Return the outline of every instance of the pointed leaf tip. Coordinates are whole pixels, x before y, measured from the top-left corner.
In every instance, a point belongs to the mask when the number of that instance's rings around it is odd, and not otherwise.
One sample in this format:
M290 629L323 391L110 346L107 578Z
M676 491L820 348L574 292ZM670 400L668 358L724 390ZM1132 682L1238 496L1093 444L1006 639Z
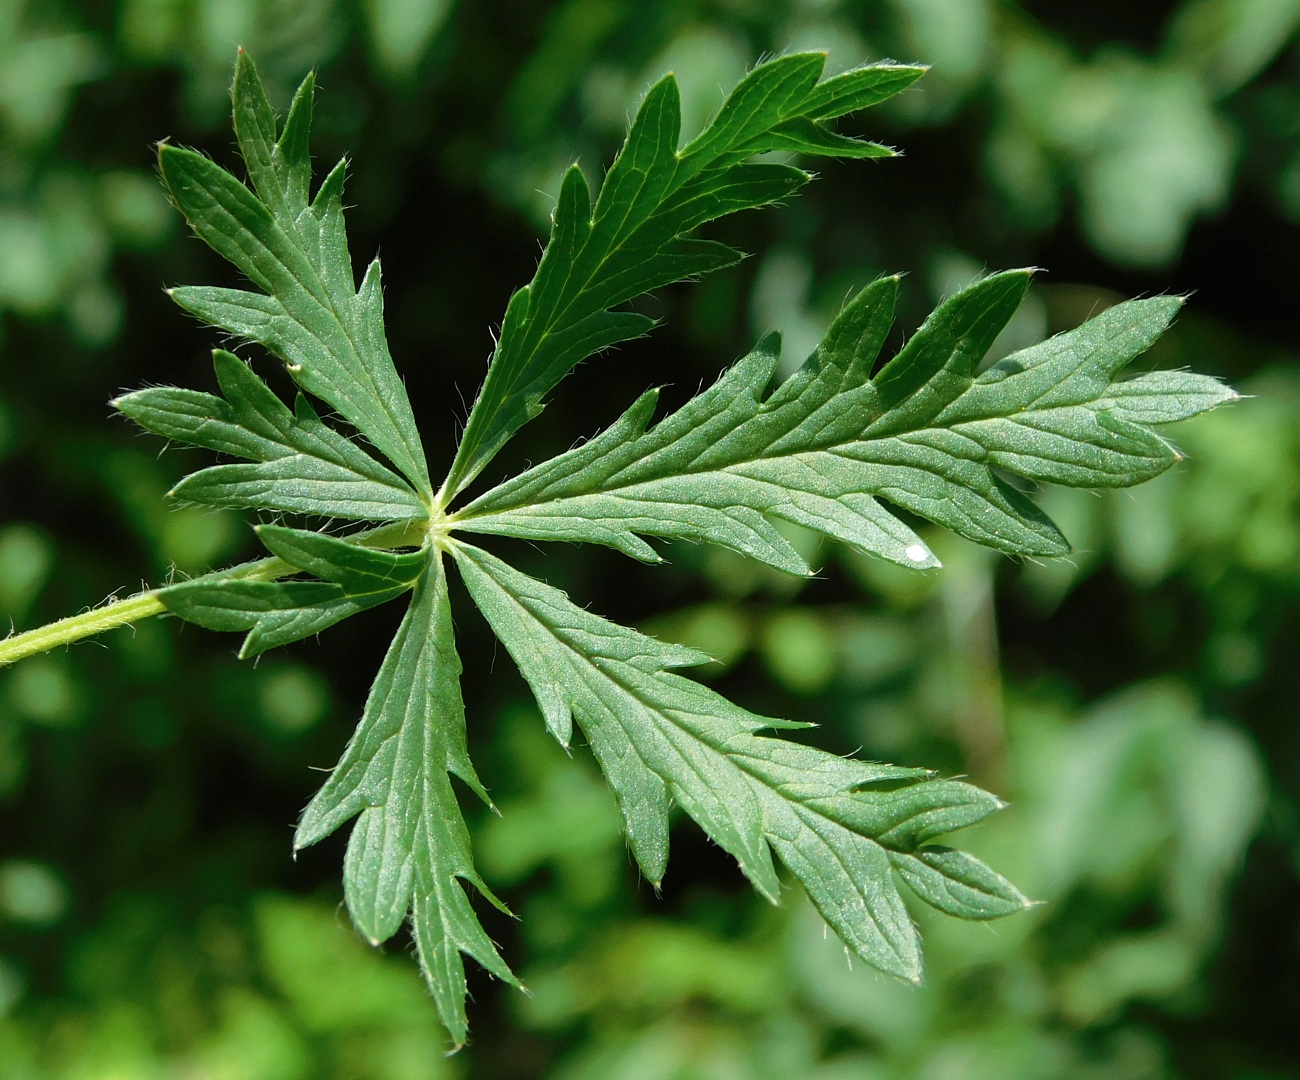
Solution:
M574 229L564 214L557 211L552 235L532 283L533 302L517 308L511 300L485 381L472 409L443 491L447 498L461 492L521 427L538 415L545 395L584 358L645 332L651 324L613 316L619 305L672 282L691 279L738 261L741 253L688 238L700 224L743 210L779 203L812 175L798 169L751 161L754 154L792 148L827 157L893 156L893 150L833 133L827 122L892 96L920 74L921 69L882 65L860 68L818 82L828 56L821 51L788 54L758 64L742 78L703 130L678 150L680 115L675 76L669 71L645 94L622 148L596 197L595 225L589 230Z

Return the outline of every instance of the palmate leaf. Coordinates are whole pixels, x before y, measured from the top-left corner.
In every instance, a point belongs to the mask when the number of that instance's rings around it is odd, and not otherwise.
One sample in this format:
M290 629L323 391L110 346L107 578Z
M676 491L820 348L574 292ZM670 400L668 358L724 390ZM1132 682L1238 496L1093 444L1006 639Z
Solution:
M668 807L676 801L734 858L757 890L776 903L781 889L770 855L773 850L805 887L814 904L849 947L874 966L910 980L920 979L921 959L916 932L889 870L894 865L922 899L965 918L993 918L1026 908L1030 903L1009 883L973 857L926 846L932 838L980 821L1003 804L970 784L933 779L925 771L854 761L756 732L795 725L755 715L668 669L708 661L708 657L680 646L666 645L575 606L562 592L516 571L482 550L458 543L452 549L469 591L533 689L551 731L566 745L574 718L581 727L618 797L632 851L646 876L658 886L668 861Z
M774 516L812 528L906 566L938 565L922 539L878 502L879 497L987 546L1019 555L1060 555L1069 544L1047 517L1001 473L1083 487L1125 487L1156 476L1178 460L1177 451L1145 425L1184 419L1237 396L1216 379L1183 373L1154 373L1116 384L1115 376L1164 331L1182 303L1174 296L1118 304L1074 330L1005 358L977 375L977 365L1022 300L1030 273L1016 270L990 276L946 301L874 379L869 376L892 319L898 279L882 279L863 289L843 311L804 367L765 398L780 348L771 336L708 389L650 429L656 392L644 394L617 423L592 440L489 491L456 515L461 530L529 538L603 543L650 562L659 559L641 535L716 542L788 572L809 573L807 565L769 520Z
M980 361L1025 294L1028 273L994 274L944 303L894 358L871 376L892 321L897 280L875 281L847 305L805 367L768 393L778 350L770 337L689 403L651 427L657 395L649 391L603 434L451 511L447 508L582 358L647 330L651 319L615 308L657 286L734 263L736 250L689 235L703 222L787 197L810 178L796 166L750 160L769 151L865 158L892 152L833 132L827 123L905 89L923 69L875 64L819 81L825 56L799 53L759 65L742 81L707 128L679 149L679 107L671 75L650 89L594 204L577 166L564 177L549 242L533 280L510 299L496 350L447 479L434 496L409 402L385 345L377 261L356 288L343 227L341 164L312 196L307 136L314 82L305 79L280 130L250 60L240 52L233 91L236 131L252 188L194 152L161 147L162 176L193 228L260 291L185 286L172 293L188 311L281 357L298 386L342 416L386 463L322 420L302 393L290 410L238 356L214 353L221 396L163 386L121 396L116 407L152 432L242 460L199 469L173 493L194 502L384 525L342 536L265 524L257 531L271 558L157 590L169 611L213 629L244 632L243 657L311 635L356 612L414 593L341 760L301 817L294 848L313 844L354 818L344 872L345 901L359 931L378 944L407 921L438 1012L457 1046L467 1038L465 954L502 979L517 983L476 917L466 884L501 908L475 869L452 775L487 802L469 757L444 559L451 553L471 595L531 686L549 730L567 747L576 721L615 791L636 861L657 887L667 869L669 809L677 803L731 854L763 897L780 899L776 861L785 865L850 948L878 968L913 980L920 975L920 947L898 885L940 910L967 919L997 918L1028 906L1018 889L972 856L931 842L1000 808L994 795L917 769L852 761L762 732L803 726L755 715L676 672L707 657L611 623L457 536L456 532L603 543L650 562L658 558L644 536L715 542L796 574L809 569L772 522L793 521L912 568L938 565L925 543L885 502L1006 552L1049 556L1069 549L1059 531L1007 477L1105 488L1136 483L1169 467L1178 455L1150 426L1180 420L1236 396L1215 380L1180 372L1115 377L1167 327L1180 302L1166 297L1121 304L1076 329L979 370Z
M646 332L654 323L648 316L611 309L660 286L736 263L742 253L721 243L687 238L703 222L786 198L812 177L795 166L748 161L754 154L777 150L850 158L891 156L893 151L878 144L837 135L826 127L827 122L891 97L921 77L925 68L888 64L867 65L819 82L826 58L824 53L799 53L757 66L732 92L708 127L679 150L680 108L676 81L668 74L648 91L632 124L625 145L605 177L593 209L583 171L574 164L565 175L556 206L550 240L531 283L512 295L485 381L472 410L441 497L447 502L477 476L515 431L541 412L543 397L585 356Z

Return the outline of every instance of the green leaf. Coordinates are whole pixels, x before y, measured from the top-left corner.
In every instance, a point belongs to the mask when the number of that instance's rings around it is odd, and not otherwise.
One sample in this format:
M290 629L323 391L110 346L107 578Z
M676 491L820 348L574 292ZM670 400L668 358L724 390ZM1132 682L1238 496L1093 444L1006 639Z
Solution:
M240 569L158 589L159 600L174 614L215 631L249 631L240 651L241 658L253 657L272 648L308 637L355 613L397 598L416 584L429 558L427 549L403 554L360 547L357 543L318 533L275 526L260 526L257 533L269 550L292 566L326 580L312 581L281 581L247 580Z
M116 406L152 432L244 460L198 470L174 491L192 502L393 523L347 536L263 524L257 534L273 557L158 590L168 610L213 629L247 632L241 656L300 639L368 607L414 592L347 749L299 821L294 847L312 845L355 817L344 868L344 896L356 927L375 944L391 937L409 916L418 957L440 1016L458 1046L466 1037L464 954L518 986L475 914L466 883L503 910L476 872L452 776L489 801L470 761L443 553L452 552L470 594L529 682L550 732L567 747L576 721L615 791L635 859L656 888L667 870L670 809L676 802L734 857L761 895L779 901L783 863L850 948L883 971L919 979L920 947L898 886L944 912L968 919L1000 918L1030 905L1015 887L973 856L931 842L1001 808L994 795L917 769L854 761L763 733L806 726L755 715L675 671L709 657L610 623L454 535L461 532L602 543L649 562L659 559L646 536L718 543L795 574L810 571L775 523L795 522L910 567L937 566L929 548L886 503L1008 553L1060 554L1066 540L1013 479L1101 487L1133 485L1168 468L1179 455L1151 426L1183 419L1237 396L1215 380L1178 371L1119 376L1173 319L1181 301L1168 296L1118 305L1070 332L980 368L1028 288L1028 271L994 274L943 303L899 352L872 376L893 320L897 279L874 281L847 305L801 370L771 390L779 349L772 335L685 406L652 426L658 393L646 392L605 432L448 513L446 509L581 359L649 330L654 320L618 307L661 285L731 264L740 252L690 234L710 220L787 198L810 178L801 168L752 158L773 151L865 159L893 151L834 132L829 122L897 94L924 69L874 64L822 80L823 54L793 54L759 65L736 87L710 124L680 149L680 109L671 75L651 87L594 202L576 165L563 178L549 241L532 282L511 296L496 350L448 478L434 497L410 406L385 344L378 262L355 285L342 217L343 163L310 195L311 76L300 86L281 129L249 59L241 51L233 90L235 125L251 188L198 154L163 146L159 164L174 199L200 236L238 267L256 289L185 287L172 293L191 313L280 355L297 384L347 420L394 468L325 424L302 393L291 410L233 353L214 353L221 396L164 386L122 396Z
M784 56L758 66L737 86L708 127L679 151L680 111L676 81L668 74L649 90L631 126L624 147L606 175L593 211L585 177L575 164L565 176L556 207L550 240L533 280L511 298L496 349L441 495L445 503L472 481L518 429L541 412L545 395L580 361L598 351L649 331L654 321L643 315L610 310L665 284L734 264L742 253L719 243L689 239L688 234L705 221L786 198L811 178L795 167L744 162L755 153L782 149L833 157L875 157L893 154L887 148L834 134L824 122L886 99L912 83L925 69L886 64L864 67L818 83L826 57L821 52Z
M263 544L274 554L298 569L342 586L354 593L397 587L411 588L424 570L429 558L428 548L402 553L362 546L354 540L312 531L263 524L255 529Z
M751 142L746 148L755 152L791 152L850 158L870 158L894 156L894 151L889 147L837 134L820 122L804 117L778 124L769 132Z
M929 69L923 65L901 65L890 63L878 63L859 66L819 82L806 102L806 115L817 120L833 119L883 102L910 86Z
M394 367L384 336L379 262L372 261L359 288L355 287L342 216L343 162L338 163L309 204L310 166L307 143L314 83L310 75L299 89L279 138L275 137L275 119L251 60L240 50L233 89L236 133L255 193L215 163L191 151L166 145L159 148L159 167L170 194L197 234L245 275L261 292L207 287L183 287L171 290L174 300L196 316L235 335L261 344L285 361L288 371L302 389L326 402L388 458L427 500L430 490L428 471L406 390Z
M866 287L848 304L802 369L764 398L777 364L777 342L769 336L710 388L652 428L655 392L644 395L611 428L590 441L497 487L455 515L456 526L467 531L531 538L602 543L649 562L658 559L642 535L715 542L794 574L810 570L770 521L773 516L814 529L906 566L937 566L925 542L881 504L882 499L993 548L1020 555L1060 555L1070 548L1053 523L1002 474L1078 486L1119 488L1149 479L1179 460L1176 450L1145 425L1183 418L1236 396L1214 378L1161 372L1116 384L1114 377L1161 334L1181 306L1179 298L1163 297L1116 305L1078 328L1007 357L979 374L979 362L1022 300L1030 273L1016 270L990 276L946 301L874 379L870 372L892 322L898 280L885 278Z
M406 589L392 589L354 597L333 583L298 581L287 582L224 580L218 576L158 589L159 597L171 613L211 630L224 631L249 631L239 651L240 658L251 658L271 649L311 636L358 612L395 598Z
M188 501L226 507L279 510L354 520L391 521L424 518L429 511L412 486L340 433L324 424L302 394L291 412L242 360L227 351L215 350L213 359L224 398L200 392L169 387L149 388L124 395L113 402L122 413L150 431L178 441L251 460L254 464L221 465L197 471L183 480L170 494Z
M347 851L344 884L348 909L359 931L375 944L392 937L409 914L418 956L441 1019L459 1046L467 1034L465 975L461 953L470 955L500 979L520 985L477 920L461 882L467 882L504 911L474 869L467 832L448 773L454 774L485 801L489 800L468 758L463 705L459 687L461 667L455 648L445 577L439 556L430 557L414 597L369 694L360 724L338 765L305 810L295 836L295 850L314 844L356 816Z
M480 549L457 543L452 549L470 593L532 687L551 731L566 743L573 719L580 725L618 798L633 854L651 882L659 886L667 862L668 808L674 800L733 856L759 893L776 903L782 890L772 862L773 851L801 882L818 909L855 953L880 969L915 981L922 971L918 940L891 873L891 859L901 856L922 897L935 903L933 882L911 868L931 866L933 850L919 847L931 838L977 822L1003 805L996 798L968 784L930 778L924 771L855 761L757 733L763 729L799 726L754 715L700 685L666 670L703 661L696 651L665 644L605 620L573 604L562 592L518 572ZM1017 892L990 871L982 879L966 864L949 870L949 875L984 883L989 894L1004 900Z
M1189 372L1157 371L1113 384L1098 401L1097 408L1109 411L1121 419L1140 424L1163 424L1183 420L1231 401L1239 400L1239 394L1217 380Z

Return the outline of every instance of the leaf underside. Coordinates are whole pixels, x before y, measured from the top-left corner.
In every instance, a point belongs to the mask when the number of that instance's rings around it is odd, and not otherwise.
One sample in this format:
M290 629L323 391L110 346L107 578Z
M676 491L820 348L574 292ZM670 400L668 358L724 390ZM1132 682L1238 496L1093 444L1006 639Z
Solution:
M782 891L771 857L773 851L798 878L821 913L855 953L882 970L916 981L921 973L919 941L889 868L895 859L927 868L936 876L955 871L947 909L971 918L997 917L1024 908L1027 902L1009 883L969 856L969 863L922 863L928 839L977 822L1001 806L996 798L968 784L932 779L923 771L856 761L756 732L790 725L756 716L670 669L709 659L679 646L664 644L578 608L562 592L517 571L484 551L459 543L452 549L471 595L534 690L550 730L565 744L576 719L617 794L631 850L645 874L657 887L667 866L669 806L678 804L733 856L758 891L774 903ZM887 791L865 790L884 781L894 782Z
M796 575L811 572L773 522L795 522L907 567L939 564L899 509L1013 555L1060 555L1069 545L1026 493L1026 481L1119 488L1156 476L1179 456L1150 426L1186 418L1236 396L1216 380L1177 371L1116 378L1169 325L1181 302L1168 296L1117 305L1080 327L980 369L985 353L1025 296L1028 272L993 274L943 303L897 355L871 376L893 318L897 279L876 280L850 301L802 369L769 392L779 348L770 336L702 393L655 424L652 390L591 441L506 481L453 511L448 508L581 360L650 329L653 321L619 306L664 284L734 264L741 252L692 235L706 221L786 199L811 178L797 166L753 159L769 152L871 159L893 151L831 130L830 121L893 96L921 76L923 68L872 64L822 80L823 54L793 54L755 67L706 128L680 148L680 105L671 75L649 90L594 201L577 165L565 174L548 243L533 280L510 298L495 352L446 480L434 493L411 406L385 343L378 260L355 285L342 217L342 162L312 192L308 138L314 81L307 77L279 127L250 59L240 51L233 89L235 128L251 187L195 152L163 145L159 167L173 199L199 235L240 270L254 288L181 287L171 293L186 311L281 358L300 391L291 409L234 353L213 353L219 394L159 386L121 396L115 406L149 431L235 459L196 470L172 492L181 501L321 519L318 531L264 523L257 532L272 559L166 587L157 594L173 613L213 629L244 632L243 657L312 635L347 616L413 594L341 760L303 814L293 843L303 849L354 819L344 867L344 894L355 926L376 945L408 923L439 1015L457 1046L467 1039L465 954L503 980L519 984L477 919L466 886L505 911L476 871L452 775L491 806L469 758L444 557L450 552L468 592L531 686L548 729L566 747L578 725L615 792L634 858L657 887L667 870L669 810L677 804L730 854L763 897L778 902L782 862L847 945L870 964L909 980L921 976L920 946L899 885L939 910L967 919L999 918L1029 905L1016 888L975 857L932 842L999 809L994 795L920 770L846 759L763 732L802 726L753 714L676 672L708 658L607 621L452 533L603 543L646 562L659 559L646 537L716 543ZM324 421L309 399L322 401L355 435ZM338 522L369 523L358 532L325 532Z
M467 953L499 978L518 984L479 923L460 882L467 882L505 911L473 868L468 835L448 773L453 773L485 801L489 800L469 761L459 680L461 665L456 653L442 559L432 557L367 699L362 719L340 762L304 812L295 835L295 849L313 844L356 816L347 851L344 875L345 898L356 927L375 945L390 938L410 915L415 945L442 1020L459 1045L468 1031L464 1004L466 985L461 953Z

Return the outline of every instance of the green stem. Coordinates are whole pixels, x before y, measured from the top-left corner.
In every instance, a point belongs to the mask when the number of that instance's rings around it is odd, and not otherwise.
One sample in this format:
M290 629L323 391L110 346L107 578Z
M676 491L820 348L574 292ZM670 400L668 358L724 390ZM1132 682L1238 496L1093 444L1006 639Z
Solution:
M30 656L162 613L167 610L161 596L163 590L147 590L120 601L112 600L97 608L0 640L0 668ZM419 547L429 535L429 522L419 521L385 525L355 534L349 539L367 547ZM251 561L207 574L193 580L241 579L246 580L275 580L298 572L297 568L275 556Z
M0 640L0 668L30 656L64 645L69 645L88 637L162 613L167 609L160 596L161 590L148 590L119 601L112 599L100 607ZM194 580L237 577L241 579L272 580L297 572L296 568L278 558L265 558L208 574Z
M47 651L61 645L69 644L119 626L129 624L164 611L165 607L155 591L147 591L120 601L111 600L101 607L28 631L10 636L0 642L0 668L32 655Z

